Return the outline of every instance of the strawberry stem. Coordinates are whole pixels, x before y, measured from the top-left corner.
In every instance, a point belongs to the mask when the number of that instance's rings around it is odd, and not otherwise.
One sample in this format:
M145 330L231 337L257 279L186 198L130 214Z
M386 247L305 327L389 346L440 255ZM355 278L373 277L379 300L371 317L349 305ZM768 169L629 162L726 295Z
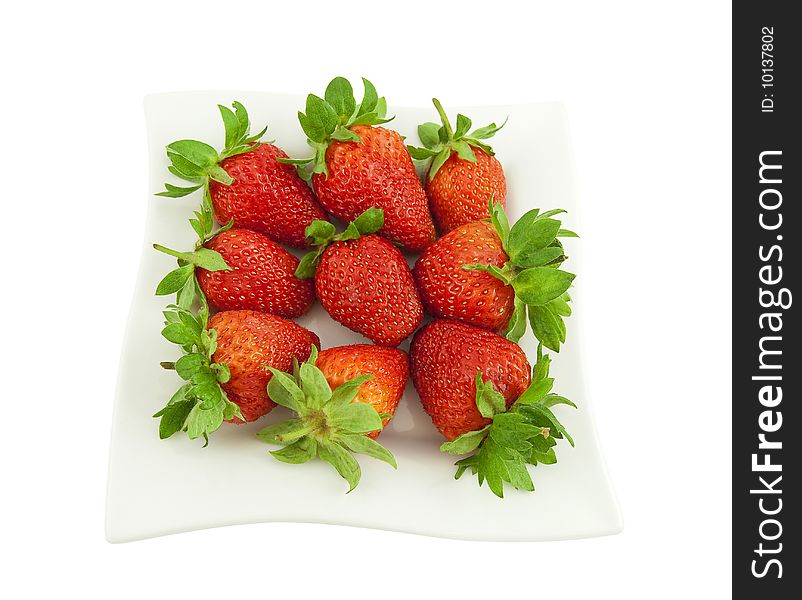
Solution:
M453 140L454 134L452 127L443 107L440 102L437 98L433 98L432 100L435 107L437 111L440 116L445 130L449 140Z
M291 443L315 431L319 428L319 422L311 422L302 428L295 431L284 434L276 435L275 440L282 443Z
M185 258L186 254L170 249L159 244L154 243L152 247L156 250L174 257L181 259Z

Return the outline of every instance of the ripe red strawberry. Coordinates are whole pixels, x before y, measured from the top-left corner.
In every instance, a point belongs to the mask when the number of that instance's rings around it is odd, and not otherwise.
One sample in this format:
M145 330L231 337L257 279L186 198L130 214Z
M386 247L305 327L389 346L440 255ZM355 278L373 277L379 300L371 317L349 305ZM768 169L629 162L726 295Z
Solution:
M316 335L291 321L270 314L247 310L217 312L210 320L204 307L196 315L186 309L176 307L165 312L166 324L161 335L182 347L185 354L174 363L161 363L167 368L174 369L186 382L162 410L154 415L160 417L160 437L166 438L178 431L186 431L192 440L201 436L208 440L208 435L218 429L224 420L253 421L270 411L275 405L268 395L266 387L273 374L267 368L291 369L294 360L305 360L320 343Z
M240 407L245 421L252 421L268 413L275 405L265 390L272 374L265 368L269 366L284 371L292 368L293 358L302 361L308 359L313 345L319 347L320 341L317 335L295 323L270 314L248 310L217 312L209 321L209 328L217 331L217 347L212 357L214 363L227 365L231 376L228 382L223 383L222 387L232 401Z
M382 424L385 428L394 414L407 382L409 374L408 356L403 350L372 345L357 344L330 348L320 352L315 365L322 371L333 390L348 381L363 375L372 375L373 379L369 380L362 384L354 401L367 403L374 407L377 413L390 416L382 419ZM367 435L375 439L382 431L376 431Z
M245 309L256 310L287 318L296 318L307 312L314 300L314 285L312 281L300 279L294 276L299 260L267 237L257 232L245 229L231 229L217 234L203 246L207 249L218 252L231 270L208 271L202 268L195 270L198 281L211 306L217 310L238 310Z
M475 326L497 331L503 329L507 338L517 342L525 332L528 312L529 322L536 337L548 348L558 351L567 336L563 317L571 315L568 290L575 276L558 268L566 258L559 237L576 236L573 232L562 229L560 221L550 218L563 210L541 211L535 209L525 214L511 229L500 203L491 203L491 220L463 224L441 238L421 255L414 268L414 275L423 302L428 312L437 317L456 319Z
M346 222L352 221L369 208L374 207L384 210L385 222L381 235L411 251L419 251L433 242L436 236L425 193L416 174L414 166L402 138L397 132L377 126L390 120L384 118L386 107L385 98L379 98L373 85L364 78L365 93L361 104L357 105L349 81L338 76L327 87L324 99L311 94L307 98L306 113L298 113L301 125L315 151L311 159L293 162L306 166L321 204L329 213Z
M525 354L518 345L492 332L450 320L435 320L416 333L410 346L411 375L424 409L440 432L449 440L487 425L491 421L481 415L476 404L476 384L477 372L481 371L483 381L490 382L504 397L506 406L510 406L530 385L530 366Z
M317 350L313 350L308 360L301 364L295 363L291 375L271 367L270 371L273 376L268 385L268 392L275 401L295 412L296 417L268 426L256 434L265 443L285 445L282 449L270 452L274 457L282 462L294 464L304 463L316 457L330 463L349 484L349 493L358 485L362 469L351 453L361 453L388 463L395 468L396 464L393 454L373 439L383 427L382 418L375 405L383 406L395 396L401 374L406 378L406 355L400 351L377 348L376 353L383 353L389 362L379 371L375 358L379 355L356 349L361 347L333 348L319 365ZM356 359L357 364L344 364L344 360ZM368 369L377 371L376 375L364 371ZM346 376L360 372L347 381Z
M266 130L249 137L249 117L241 103L233 102L234 111L219 105L226 132L225 148L219 153L209 145L195 140L181 140L167 145L167 155L171 162L169 169L173 174L195 184L190 187L177 187L166 183L166 191L158 195L173 197L181 197L201 188L206 191L218 223L232 222L236 227L252 229L270 237L274 241L296 247L306 247L305 228L314 220L327 218L309 187L302 181L293 167L280 161L288 158L285 152L272 144L257 142Z
M491 332L454 321L436 320L417 332L410 347L411 374L424 408L437 428L449 440L441 445L441 451L459 455L469 455L457 462L457 480L468 469L477 475L480 486L485 480L496 496L503 497L504 482L518 489L533 491L534 487L527 468L528 464L554 464L557 460L554 448L557 439L566 438L573 446L573 440L551 410L557 404L575 405L569 400L551 392L554 381L549 375L550 359L538 350L538 360L531 377L528 360L518 345Z
M325 221L316 221L306 232L319 249L303 257L296 274L303 279L315 275L316 291L321 304L334 320L380 345L394 347L416 330L422 320L423 308L409 266L398 248L387 240L371 233L382 227L382 210L371 208L353 221L343 233L337 235L333 226Z
M410 146L409 150L414 159L431 159L427 172L427 184L426 189L434 219L440 232L445 233L465 224L489 217L488 202L491 198L504 207L506 196L506 181L502 165L495 157L492 148L484 141L494 135L507 121L498 126L494 123L469 133L472 121L463 115L457 114L456 131L452 127L438 99L432 99L441 118L442 124L426 123L419 126L418 131L424 147L420 148Z
M486 271L463 269L463 265L484 264L503 268L509 259L502 247L501 240L492 225L486 221L475 221L461 226L449 232L424 251L416 263L413 272L423 304L427 311L437 317L456 319L495 331L504 328L509 321L514 309L514 289Z

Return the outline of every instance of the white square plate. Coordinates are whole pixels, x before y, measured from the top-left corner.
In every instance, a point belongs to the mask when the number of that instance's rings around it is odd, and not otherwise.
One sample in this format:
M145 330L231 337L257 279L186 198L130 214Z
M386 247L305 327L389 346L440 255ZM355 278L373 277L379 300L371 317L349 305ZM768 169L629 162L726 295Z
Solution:
M113 424L108 488L106 529L108 541L121 542L209 527L256 522L285 521L331 523L475 540L553 540L614 534L621 530L622 522L593 425L590 401L583 378L581 240L567 240L571 271L579 274L573 291L575 315L568 319L568 339L560 354L552 354L555 391L577 402L579 410L558 406L558 414L577 443L573 449L563 440L558 443L558 464L531 469L537 491L529 493L508 489L502 501L468 474L454 481L454 457L438 452L442 439L423 410L410 382L393 421L380 439L397 457L398 471L376 460L360 457L364 475L357 489L346 496L347 484L327 465L317 460L300 466L280 463L266 453L273 448L257 440L254 434L265 425L287 417L281 406L255 423L237 426L226 424L213 435L207 449L181 435L160 441L152 414L161 408L179 384L176 374L160 369L159 361L176 359L176 348L160 336L165 299L154 296L156 284L174 264L172 259L151 249L153 241L175 248L191 248L195 236L186 220L200 201L196 193L180 200L151 196L141 263L122 353ZM526 105L470 108L463 111L478 126L509 116L509 123L491 142L505 168L508 184L507 209L512 222L532 207L567 209L566 226L577 230L578 203L575 192L568 129L564 109L557 102ZM156 193L168 179L165 145L180 138L195 138L222 147L223 129L216 105L241 100L249 111L254 130L270 125L265 139L273 140L291 156L306 156L309 151L295 114L304 104L303 97L251 92L216 91L151 95L145 100L150 157L150 191ZM366 340L334 323L318 304L298 322L319 334L324 348ZM437 121L434 108L389 107L396 118L389 125L417 144L416 126L423 121ZM535 354L534 338L528 332L522 345L532 361Z

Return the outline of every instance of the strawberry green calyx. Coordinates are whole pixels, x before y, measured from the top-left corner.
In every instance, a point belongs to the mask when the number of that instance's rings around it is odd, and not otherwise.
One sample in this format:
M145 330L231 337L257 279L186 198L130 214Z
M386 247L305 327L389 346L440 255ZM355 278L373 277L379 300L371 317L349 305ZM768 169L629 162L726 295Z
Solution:
M165 190L155 195L174 198L183 197L203 187L207 192L210 179L225 185L229 185L234 181L219 163L229 157L248 152L256 148L259 140L266 132L266 127L256 135L249 136L250 123L247 111L241 103L236 101L232 104L234 111L222 105L218 105L225 126L225 148L220 152L206 143L191 139L175 141L166 147L168 157L171 163L168 169L172 174L194 185L187 187L180 187L165 183Z
M492 123L469 132L473 123L469 118L461 114L457 114L456 129L453 128L439 100L433 97L433 102L443 125L429 122L422 124L418 127L418 135L424 147L407 146L413 159L420 160L431 160L428 172L428 180L432 180L445 162L449 159L453 151L462 161L477 162L473 147L479 148L490 155L494 155L493 149L484 141L490 138L506 124L507 119L499 125Z
M273 401L294 411L297 417L266 427L257 433L257 437L266 443L285 446L270 453L280 461L293 464L305 463L316 457L329 463L349 484L349 493L359 484L362 470L352 453L364 454L383 461L397 468L393 455L383 446L365 435L382 429L382 416L369 404L354 401L361 385L374 377L370 375L359 376L332 390L323 373L316 365L317 349L313 346L309 359L300 365L295 361L294 373L290 374L268 367L273 375L266 390Z
M561 222L551 217L566 211L561 208L542 212L537 208L526 213L511 228L502 206L490 200L490 220L501 240L503 249L509 258L508 262L501 268L491 265L472 264L462 266L467 270L481 270L489 273L506 284L512 286L515 293L515 308L504 334L509 339L517 343L526 331L527 319L536 338L546 347L558 353L566 338L566 328L563 318L571 315L569 290L576 275L559 268L567 258L560 237L578 237L575 232L561 228Z
M503 395L496 390L491 382L483 382L481 371L477 372L476 387L476 405L483 417L493 420L490 424L479 430L469 432L441 445L441 451L456 455L470 454L454 464L458 467L454 479L459 479L468 469L477 476L480 487L486 480L490 489L496 496L503 498L504 482L519 490L534 491L534 485L527 469L528 465L557 463L554 447L559 439L565 438L573 447L575 443L551 409L555 405L564 404L576 407L570 400L551 392L554 382L549 376L550 358L542 353L542 345L538 346L538 360L533 370L532 384L507 410Z
M201 247L192 252L178 252L154 243L153 248L158 251L176 257L179 267L171 271L161 280L156 289L156 295L164 295L177 294L176 304L180 307L188 310L193 304L197 296L198 283L195 274L196 266L209 271L232 270L218 252Z
M161 439L167 438L179 431L185 431L190 439L205 438L204 448L208 443L208 436L219 428L225 419L243 418L239 407L229 400L221 385L231 379L227 365L212 362L212 357L217 347L217 331L208 327L208 310L204 302L196 315L184 308L172 304L164 313L165 326L161 333L167 340L182 347L183 355L175 362L161 363L164 368L174 370L186 383L182 385L163 408L153 416L160 419L159 434Z
M317 248L303 256L295 272L295 276L301 279L308 279L313 277L321 257L328 246L334 242L351 240L378 232L384 226L384 214L382 208L370 207L350 223L343 232L337 234L334 225L327 221L315 220L307 227L305 233L312 246Z
M379 97L374 86L369 80L362 78L364 89L363 99L360 103L356 102L352 86L348 80L342 77L335 77L328 85L322 98L313 94L307 96L305 112L298 112L298 119L310 145L314 151L313 157L303 159L278 159L282 162L297 165L299 175L308 182L313 174L328 174L325 158L326 150L332 141L362 142L360 136L349 128L358 125L379 125L391 121L394 117L386 118L387 105L384 97Z
M189 221L199 238L193 252L180 252L170 249L158 244L154 244L153 248L158 251L174 257L178 260L178 267L167 274L159 283L156 290L156 295L164 295L177 294L176 304L181 308L190 309L198 298L199 285L195 276L195 268L199 267L208 271L231 270L221 255L217 252L203 247L205 243L215 235L232 227L233 220L215 231L211 203L207 193L204 197L201 207Z

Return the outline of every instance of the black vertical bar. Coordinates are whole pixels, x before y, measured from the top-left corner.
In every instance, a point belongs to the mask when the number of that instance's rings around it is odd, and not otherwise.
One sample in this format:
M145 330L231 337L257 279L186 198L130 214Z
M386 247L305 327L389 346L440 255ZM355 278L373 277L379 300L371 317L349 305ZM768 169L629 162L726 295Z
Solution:
M800 395L799 306L794 305L793 293L800 292L800 215L802 167L799 149L801 144L798 114L802 107L800 99L800 44L802 24L791 14L797 3L750 0L733 4L733 549L733 595L737 598L802 598L799 523L800 503L799 490L802 425L799 418Z

